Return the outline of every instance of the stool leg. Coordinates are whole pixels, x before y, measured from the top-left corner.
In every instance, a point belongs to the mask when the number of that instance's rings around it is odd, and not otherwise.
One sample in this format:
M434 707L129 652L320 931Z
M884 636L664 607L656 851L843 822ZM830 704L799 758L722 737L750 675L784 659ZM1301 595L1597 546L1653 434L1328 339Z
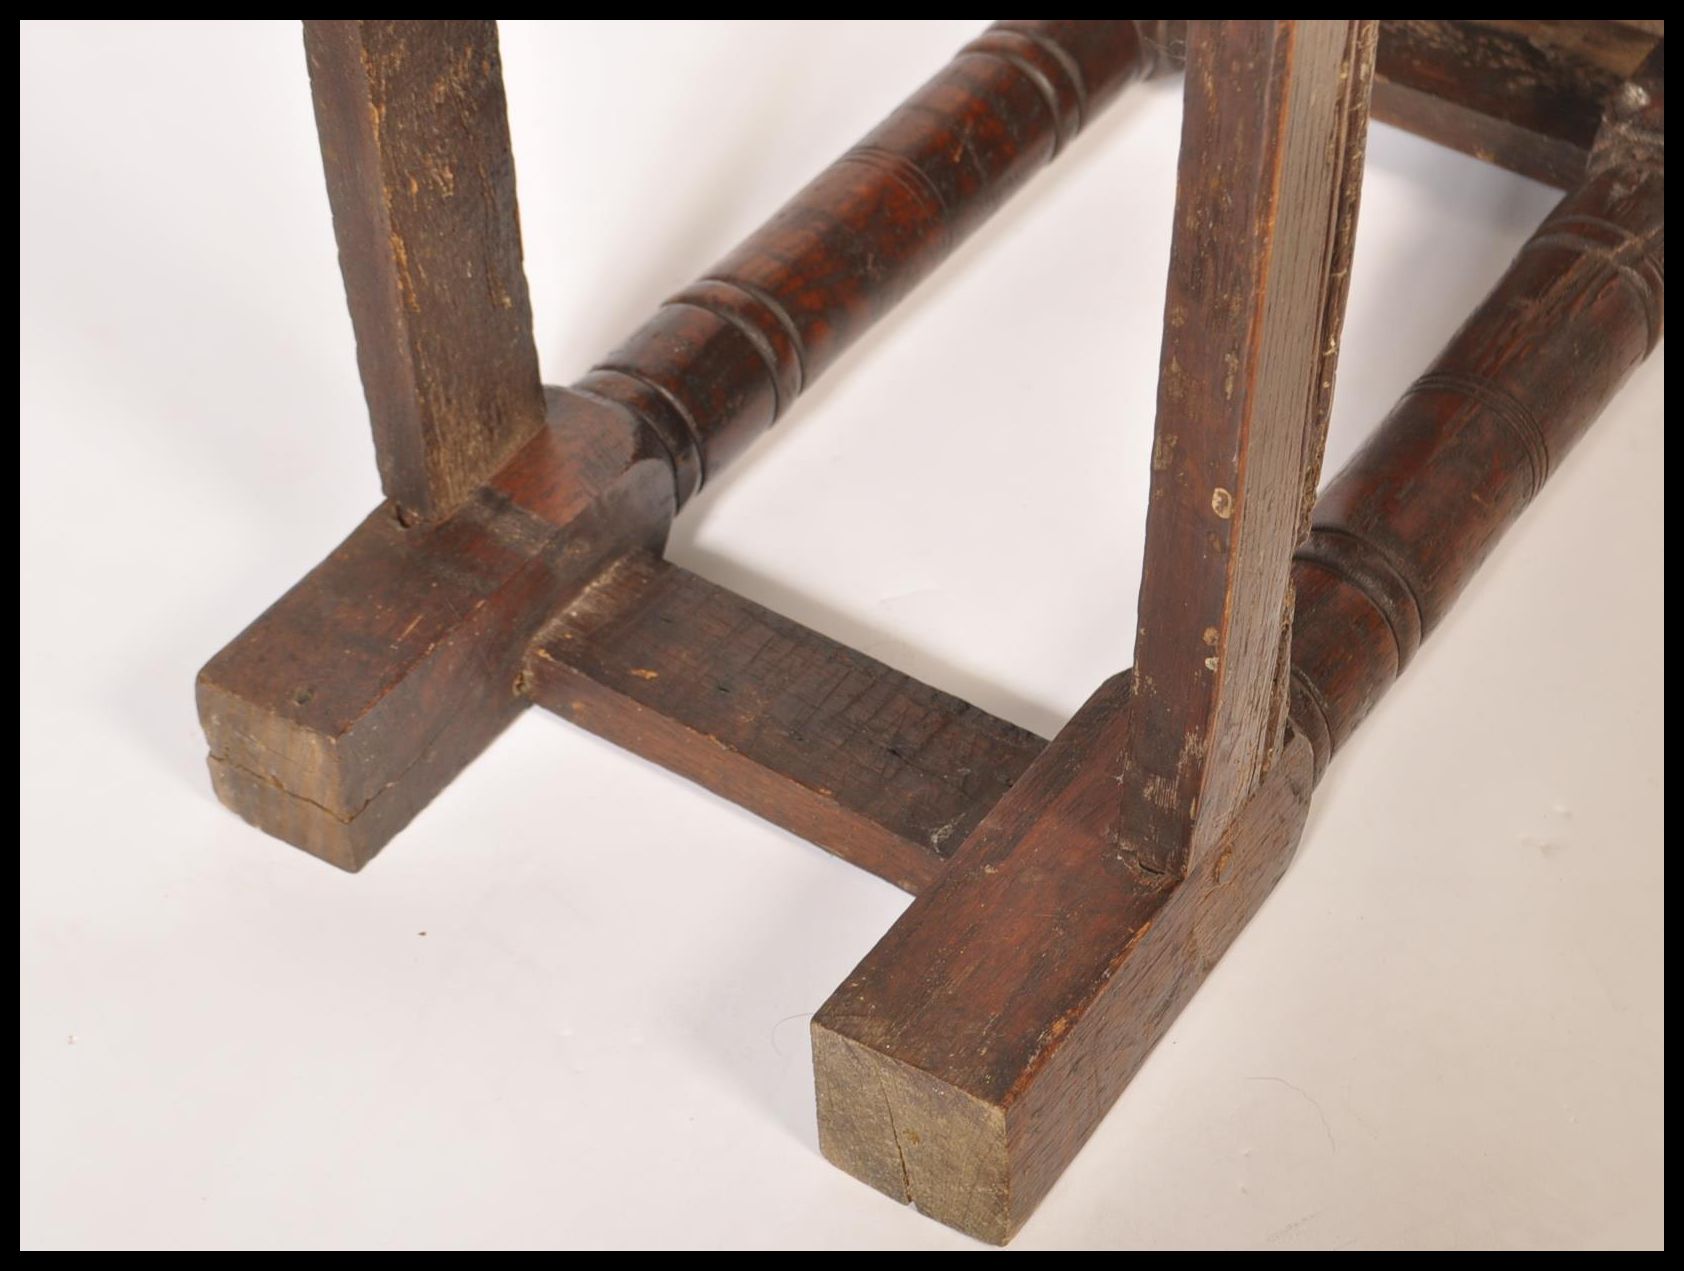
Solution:
M1313 774L1309 744L1284 730L1291 552L1303 534L1320 455L1350 251L1375 40L1373 22L1194 22L1166 322L1137 669L1102 688L963 845L939 883L919 899L818 1013L813 1024L821 1145L831 1160L875 1186L978 1238L1006 1241L1050 1188L1188 997L1285 868L1306 815Z
M495 21L306 20L304 34L325 173L383 486L404 524L441 519L455 509L544 424L544 406L526 284Z

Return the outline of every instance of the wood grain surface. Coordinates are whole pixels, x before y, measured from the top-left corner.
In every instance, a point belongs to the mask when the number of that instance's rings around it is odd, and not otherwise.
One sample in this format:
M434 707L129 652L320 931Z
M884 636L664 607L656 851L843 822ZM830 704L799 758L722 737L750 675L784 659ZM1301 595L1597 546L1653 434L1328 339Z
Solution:
M465 502L543 424L545 410L532 331L495 21L306 20L304 34L323 163L383 487L405 524L440 519Z
M960 843L1045 747L1046 741L674 565L645 554L625 559L580 594L540 633L527 660L523 689L533 700L579 725L691 779L907 890L916 892L933 884Z
M1122 826L1119 847L1139 869L1176 875L1218 840L1278 753L1285 719L1290 555L1304 534L1319 472L1350 270L1376 30L1373 22L1197 21L1189 25L1187 77L1135 654L1133 717L1121 766Z

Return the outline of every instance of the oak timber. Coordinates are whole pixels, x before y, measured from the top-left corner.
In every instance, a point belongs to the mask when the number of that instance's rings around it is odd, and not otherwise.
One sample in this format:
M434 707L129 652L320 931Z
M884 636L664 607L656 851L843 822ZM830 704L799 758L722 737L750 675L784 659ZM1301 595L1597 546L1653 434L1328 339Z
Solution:
M1118 849L1143 870L1176 875L1219 838L1277 754L1285 720L1290 558L1306 527L1323 449L1354 234L1376 29L1373 22L1195 21L1189 25L1186 91L1135 654L1133 716L1120 772L1122 820Z
M629 557L600 577L542 630L525 665L524 691L539 704L754 811L816 844L914 893L933 883L959 844L1045 747L1046 741L668 562L646 555Z
M306 20L304 34L326 181L383 486L404 523L441 519L462 504L544 423L545 412L525 276L496 25L491 20Z

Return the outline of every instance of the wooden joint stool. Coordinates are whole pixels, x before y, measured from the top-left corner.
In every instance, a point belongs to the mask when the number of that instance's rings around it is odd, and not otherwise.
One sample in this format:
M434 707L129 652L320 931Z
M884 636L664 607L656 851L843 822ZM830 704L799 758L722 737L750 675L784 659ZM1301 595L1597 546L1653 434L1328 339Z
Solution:
M705 276L684 288L570 388L541 385L525 282L496 29L491 21L306 21L303 30L334 221L386 502L202 670L197 693L218 797L256 826L346 870L359 870L524 708L533 702L678 772L917 896L812 1021L821 1145L830 1160L882 1191L981 1239L1005 1242L1033 1211L1291 860L1318 777L1663 328L1664 46L1658 21L1045 21L997 22ZM796 403L801 392L1136 78L1184 69L1186 90L1134 668L1105 682L1050 743L663 560L674 514ZM1318 492L1372 107L1374 116L1567 190L1486 298L1338 476Z

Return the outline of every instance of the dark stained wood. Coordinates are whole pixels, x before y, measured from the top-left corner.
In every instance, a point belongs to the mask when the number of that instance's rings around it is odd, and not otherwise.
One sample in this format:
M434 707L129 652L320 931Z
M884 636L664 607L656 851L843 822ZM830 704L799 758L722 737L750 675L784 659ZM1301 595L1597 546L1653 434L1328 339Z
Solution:
M674 509L700 482L704 437L714 470L770 420L764 403L783 405L1113 99L1142 66L1133 23L1061 20L999 23L741 247L710 277L688 288L574 391L550 390L549 429L532 432L518 404L537 391L494 28L489 22L307 22L306 37L331 200L385 484L399 513L379 509L327 560L218 655L200 675L199 698L219 797L254 824L350 870L359 868L527 703L512 690L527 643L567 598L620 556L662 544ZM539 522L509 503L508 488L551 490Z
M580 385L538 401L493 31L489 23L310 22L306 28L326 169L389 504L205 667L197 690L218 795L251 822L349 870L362 865L533 699L922 894L812 1022L822 1147L868 1183L983 1239L1007 1240L1051 1186L1288 864L1315 780L1631 369L1654 349L1664 330L1664 48L1642 22L1382 23L1383 88L1407 127L1572 187L1476 313L1320 499L1286 581L1287 551L1304 530L1328 408L1356 213L1371 23L1192 25L1193 70L1170 290L1139 666L1108 681L1050 745L658 559L674 510L1132 79L1185 56L1187 23L1061 20L1000 22L701 281L684 290Z
M1235 818L1217 850L1182 882L1109 868L1105 862L1116 832L1116 788L1106 763L1127 723L1126 677L1117 677L1097 692L961 849L935 888L920 897L818 1012L812 1024L821 1148L835 1164L919 1211L986 1241L1006 1242L1043 1198L1172 1020L1285 869L1302 827L1312 782L1309 746L1293 734L1262 785Z
M383 486L404 523L441 519L460 505L543 425L545 408L531 326L495 22L491 21L396 21L306 20L304 34L325 173Z
M691 779L913 893L932 884L955 849L1047 744L1044 740L671 564L641 554L619 562L578 596L540 633L527 660L523 686L532 699L570 720Z
M1294 716L1317 739L1318 768L1351 733L1443 616L1478 567L1623 381L1662 338L1664 308L1663 48L1657 45L1639 76L1615 99L1591 160L1591 176L1552 211L1484 302L1323 494L1294 568L1299 632L1293 643Z
M1376 31L1373 21L1195 21L1189 25L1186 93L1135 660L1133 716L1120 776L1123 795L1121 851L1138 869L1179 875L1191 857L1211 848L1263 777L1280 745L1286 710L1285 676L1291 552L1304 535L1323 448L1354 234Z
M1374 118L1563 189L1574 186L1582 176L1607 100L1655 44L1655 36L1627 23L1604 21L1550 21L1386 20L1382 25L1373 102Z
M1009 21L993 26L696 283L680 292L576 386L632 408L668 441L679 474L681 503L778 419L800 393L1057 153L1144 68L1136 24L1125 21Z
M550 423L451 519L405 531L383 508L374 512L324 561L208 663L198 678L198 702L217 793L223 802L258 827L347 870L359 869L528 704L515 688L526 646L546 617L620 555L660 546L673 509L670 470L659 444L627 416L562 390L551 391Z
M830 1159L880 1190L985 1240L1006 1241L1026 1218L1287 865L1316 774L1447 608L1479 562L1662 331L1664 50L1657 48L1608 111L1585 182L1550 215L1482 306L1316 506L1314 535L1299 553L1293 643L1294 704L1284 751L1216 848L1183 878L1104 866L1117 829L1104 755L1124 744L1133 711L1119 679L1105 685L971 835L934 888L921 895L813 1019L821 1146Z

